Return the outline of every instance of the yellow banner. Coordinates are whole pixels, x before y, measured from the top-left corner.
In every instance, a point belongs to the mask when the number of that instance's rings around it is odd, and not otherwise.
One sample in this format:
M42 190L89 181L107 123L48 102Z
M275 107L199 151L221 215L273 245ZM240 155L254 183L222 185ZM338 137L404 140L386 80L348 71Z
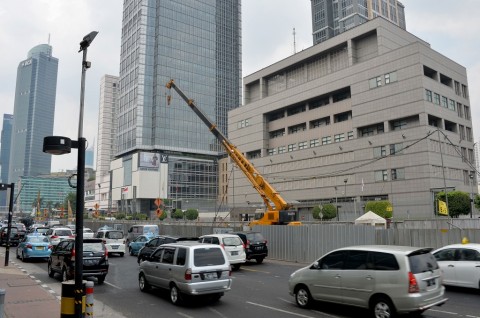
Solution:
M446 204L447 203L441 200L437 201L439 202L438 214L441 215L449 216L448 215L448 209Z

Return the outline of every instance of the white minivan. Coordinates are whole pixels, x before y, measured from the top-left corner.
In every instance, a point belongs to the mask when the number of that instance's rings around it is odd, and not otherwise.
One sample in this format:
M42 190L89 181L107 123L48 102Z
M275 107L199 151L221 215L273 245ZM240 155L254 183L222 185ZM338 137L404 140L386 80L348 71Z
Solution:
M235 234L210 234L199 237L199 242L220 245L225 251L227 255L228 259L234 270L238 270L246 261L245 245L239 236Z
M112 230L108 229L106 230L99 230L95 237L102 239L107 248L108 254L112 254L116 253L123 257L125 253L126 249L126 244L123 232L119 230Z

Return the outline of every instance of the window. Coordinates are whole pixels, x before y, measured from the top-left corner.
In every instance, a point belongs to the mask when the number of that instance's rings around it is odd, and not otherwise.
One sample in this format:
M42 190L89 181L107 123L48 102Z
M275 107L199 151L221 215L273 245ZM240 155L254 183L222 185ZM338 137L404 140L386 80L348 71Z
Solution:
M291 152L296 150L297 145L295 144L289 144L288 147L288 152Z
M469 106L465 105L464 106L464 113L465 119L469 120L471 119L470 108Z
M313 128L317 128L322 126L329 125L330 123L330 117L325 117L323 118L311 121L310 123L310 127Z
M455 107L456 103L454 100L450 99L449 102L448 110L449 109L455 111Z
M399 169L398 168L396 169L392 169L391 172L391 179L394 180L404 180L405 178L405 172L403 168Z
M334 142L340 142L345 140L345 136L344 133L340 133L342 134L338 134L334 135Z
M271 139L272 139L284 136L285 134L285 129L278 129L280 130L272 131L270 132L269 135Z
M311 149L312 147L316 147L320 145L319 140L320 139L313 139L311 140L310 141L310 145Z
M373 78L369 80L369 84L370 88L375 88L381 86L382 86L382 77L380 76Z
M379 147L375 147L373 148L374 154L374 158L386 157L386 146L381 146Z
M238 122L237 127L239 128L243 128L249 126L249 122L248 119L244 119L246 120L240 120L242 121Z
M303 104L301 105L292 107L288 109L287 110L287 116L291 116L299 113L304 112L306 111L306 107L305 104Z
M447 108L448 108L448 98L444 96L442 96L441 99L441 106Z
M461 86L462 88L462 95L464 98L468 98L468 90L467 86L462 84Z
M406 128L407 124L406 120L396 120L394 121L393 122L393 130L400 130Z
M435 257L437 261L454 261L455 259L455 249L445 249L435 253L434 257Z
M164 251L162 258L162 263L173 264L175 249L173 248L165 248Z
M388 253L380 252L370 252L369 259L369 263L373 264L373 268L376 270L399 270L399 266L397 261L394 255Z
M181 265L179 266L185 265L186 257L186 249L184 248L178 248L177 256L176 261L176 265Z
M322 137L322 145L324 145L332 143L331 138L331 136L325 136L327 137Z
M294 134L299 132L307 130L306 129L306 124L304 123L301 124L289 127L288 129L288 133L290 134Z
M319 263L321 269L342 269L343 267L346 251L337 251L331 253L327 255L322 259L321 258L320 265Z
M271 148L267 150L267 153L269 156L277 154L276 153L277 149L275 148Z
M298 145L299 150L305 149L308 148L307 143L306 141L302 141L304 142L299 142Z
M348 133L347 131L347 139L350 140L354 138L353 131L349 131Z
M390 154L392 155L401 154L403 151L403 144L401 143L397 143L399 144L391 144L390 147Z
M397 80L397 76L396 72L390 72L392 73L388 73L384 75L385 83L386 85L390 83L398 81Z
M440 105L440 95L436 93L434 93L434 104L439 105Z
M368 251L364 251L350 250L352 251L348 251L345 261L343 269L348 270L366 269L367 267L367 261Z
M281 154L286 152L286 147L285 146L281 146L279 147L278 148L278 153Z
M388 174L387 170L377 170L379 171L375 171L375 180L376 182L383 181L388 181Z
M432 97L432 91L427 89L425 89L425 97L427 101L432 102L433 98Z

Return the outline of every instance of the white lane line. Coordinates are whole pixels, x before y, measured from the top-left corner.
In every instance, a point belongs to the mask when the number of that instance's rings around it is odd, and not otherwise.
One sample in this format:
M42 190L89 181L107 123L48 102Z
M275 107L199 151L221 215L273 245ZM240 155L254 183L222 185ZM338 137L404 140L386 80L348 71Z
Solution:
M480 318L479 316L465 315L466 317L473 318Z
M181 312L177 312L178 315L188 318L193 318L193 316L188 315Z
M320 314L325 315L329 317L337 318L340 316L331 315L320 311L314 310L310 310L313 312ZM295 306L296 303L292 301L291 301L281 298L278 299L280 300L287 303L292 304L294 304ZM476 318L478 317L473 317ZM478 318L480 318L479 316Z
M103 282L106 284L113 287L118 289L120 290L123 289L113 284L107 282Z
M208 309L214 313L215 313L221 317L225 318L227 317L218 311L214 309L209 307Z
M247 301L247 303L253 305L265 308L276 311L285 313L296 316L300 317L309 318L313 318L315 317L305 315L292 312L268 306Z
M430 312L437 312L447 314L454 315L458 315L460 314L452 312L437 310L433 309L429 309Z

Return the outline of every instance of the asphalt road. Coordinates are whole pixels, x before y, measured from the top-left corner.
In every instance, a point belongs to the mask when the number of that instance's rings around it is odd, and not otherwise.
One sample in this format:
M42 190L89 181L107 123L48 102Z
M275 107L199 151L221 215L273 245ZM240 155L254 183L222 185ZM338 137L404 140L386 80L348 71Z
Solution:
M201 300L187 306L175 306L170 303L167 292L155 290L143 294L139 289L137 278L138 265L135 257L127 255L123 257L113 255L109 256L110 268L104 285L94 285L94 298L117 311L125 317L157 316L160 314L165 317L200 318L272 317L279 318L303 317L304 318L315 317L341 318L366 317L368 313L361 309L322 303L316 304L312 309L304 310L297 307L292 296L288 294L287 280L291 272L305 265L271 260L266 259L263 264L249 263L245 265L238 271L233 272L233 286L231 291L226 293L218 303L206 303ZM443 307L435 307L422 315L426 318L450 318L455 317L480 318L480 291L456 288L448 288L447 293L448 301ZM46 271L47 267L46 262L34 261L21 264L26 270L61 295L61 288L60 277L49 278ZM15 259L14 249L11 249L11 259Z

